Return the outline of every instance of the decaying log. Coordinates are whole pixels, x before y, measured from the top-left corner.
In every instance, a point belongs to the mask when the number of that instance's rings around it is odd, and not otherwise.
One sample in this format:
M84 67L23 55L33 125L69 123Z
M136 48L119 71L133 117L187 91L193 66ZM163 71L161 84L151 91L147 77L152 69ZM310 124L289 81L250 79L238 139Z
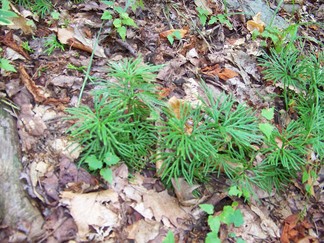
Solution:
M25 231L27 238L23 241L30 242L37 242L43 234L42 225L43 227L44 220L38 209L34 206L32 204L23 188L23 185L20 179L21 168L22 170L19 141L17 133L16 122L7 111L4 110L4 105L0 104L0 227L0 237L1 235L1 228L7 227L14 230L20 229L20 230ZM10 240L16 241L14 238Z

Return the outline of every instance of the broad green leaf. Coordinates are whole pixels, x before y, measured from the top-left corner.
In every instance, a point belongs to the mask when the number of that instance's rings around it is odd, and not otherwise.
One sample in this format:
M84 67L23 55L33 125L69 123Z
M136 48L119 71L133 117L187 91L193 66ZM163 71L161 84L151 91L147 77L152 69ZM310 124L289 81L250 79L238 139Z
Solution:
M113 6L114 5L114 1L102 1L103 3L109 6Z
M17 14L11 11L0 9L0 18L4 18L17 17Z
M239 238L236 239L236 243L246 243L246 241L239 237Z
M224 206L222 213L219 215L221 222L222 222L228 225L232 223L231 218L232 220L231 216L234 212L234 211L233 207L229 206Z
M106 153L104 161L106 165L111 166L117 164L120 160L121 159L117 156L109 152L107 153Z
M120 26L122 27L117 28L117 31L120 36L121 36L122 40L125 40L126 36L126 34L127 30L125 26Z
M212 231L217 233L219 232L220 224L221 224L220 219L218 216L211 216L211 214L208 218L208 224L210 228Z
M7 10L7 12L10 8L10 2L7 0L3 0L1 1L2 3L2 8L0 9L4 10Z
M9 60L4 58L0 58L0 68L6 71L11 72L16 72L16 71L15 67L11 64L10 64Z
M123 20L124 19L130 18L128 14L129 13L123 12L121 14L120 12L120 16Z
M126 18L122 19L122 24L129 26L137 27L137 26L133 19L128 17L129 18Z
M307 171L304 171L302 177L302 183L304 183L309 179L309 175Z
M261 115L267 119L268 120L272 120L274 117L274 107L267 109L263 109L261 113Z
M241 197L242 195L242 191L240 189L239 190L237 186L231 186L229 192L229 196L236 196Z
M214 213L214 206L210 204L200 204L199 207L205 212L210 215Z
M1 18L0 16L0 25L12 25L13 23L13 22L5 18Z
M111 11L105 10L103 14L102 15L101 19L104 20L111 20L113 18L112 13Z
M90 170L96 170L101 169L103 165L102 161L98 160L95 155L92 155L88 156L85 160L85 161L88 165Z
M114 10L121 15L124 13L126 13L124 9L122 7L116 6L118 7L114 7Z
M118 28L117 29L121 27L122 25L121 19L118 18L114 20L113 23L114 27Z
M52 18L56 20L58 20L60 17L60 13L56 11L55 11L51 13Z
M260 124L259 125L259 129L264 133L268 140L269 140L274 129L274 126L270 125L272 124L266 123L262 123Z
M233 223L235 227L239 227L243 225L244 221L244 219L242 214L240 210L239 209L235 210L230 216L230 220L232 224Z
M173 34L179 41L182 37L181 32L179 30L175 30L173 33Z
M173 34L169 34L168 36L167 34L167 38L170 44L173 45L174 41L174 39Z
M221 241L218 236L218 233L214 232L209 232L206 237L205 239L205 243L221 243Z
M208 24L211 25L217 22L218 20L216 16L212 16L209 21Z
M111 169L109 168L104 168L100 170L100 175L107 181L111 184L113 181L113 174Z
M162 243L175 243L174 235L172 231L170 230L169 230L166 236L163 240Z
M201 23L204 27L205 25L207 20L207 16L205 15L198 15Z

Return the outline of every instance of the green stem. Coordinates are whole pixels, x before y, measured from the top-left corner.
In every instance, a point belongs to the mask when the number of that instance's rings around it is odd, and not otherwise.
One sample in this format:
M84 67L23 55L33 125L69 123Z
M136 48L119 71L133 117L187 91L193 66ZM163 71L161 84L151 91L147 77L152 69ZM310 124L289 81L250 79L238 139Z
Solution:
M97 36L94 44L92 54L91 52L90 62L88 66L87 71L86 71L84 79L80 92L77 104L77 106L78 108L81 102L82 97L84 90L85 87L88 79L90 79L90 73L96 49L98 45L99 39L100 33L101 35L102 28L104 23L102 23Z

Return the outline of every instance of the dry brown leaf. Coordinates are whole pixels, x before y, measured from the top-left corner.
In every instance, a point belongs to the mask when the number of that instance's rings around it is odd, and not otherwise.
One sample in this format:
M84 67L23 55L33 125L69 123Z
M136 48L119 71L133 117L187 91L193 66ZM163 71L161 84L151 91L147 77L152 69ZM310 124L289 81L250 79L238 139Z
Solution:
M255 30L259 31L261 34L264 30L265 24L261 19L261 14L260 12L258 13L252 18L254 20L251 20L247 21L247 28L251 33Z
M21 55L28 60L30 60L31 59L29 55L22 47L17 44L13 37L13 35L12 31L9 31L3 38L1 35L0 40L0 42L5 45L9 47Z
M84 194L73 193L68 191L62 192L60 202L66 205L70 210L70 212L76 223L78 227L78 235L80 238L80 240L87 240L87 237L90 232L89 226L96 227L104 227L111 231L113 227L118 227L120 220L119 216L116 212L119 208L118 198L118 194L112 190L106 190L104 191L96 192Z
M234 71L227 68L221 68L219 64L216 64L212 66L208 66L202 69L201 68L202 73L203 73L210 76L217 76L221 79L225 81L234 77L239 76L239 74Z
M127 227L126 232L128 232L128 239L135 240L135 242L149 242L153 240L158 236L160 227L161 227L161 224L155 221L148 220L144 220L142 219Z
M206 198L205 196L204 196L200 198L197 198L193 196L192 192L196 189L200 187L200 185L190 185L186 182L184 178L179 178L176 180L172 178L172 184L176 195L181 205L188 207L197 205L207 199Z
M185 38L183 37L188 33L188 29L185 28L181 29L172 29L164 31L159 34L161 38L168 38L166 37L172 34L176 31L178 31L180 34L181 38Z
M18 69L19 71L21 81L22 81L28 90L33 96L36 102L40 103L44 101L46 98L43 94L40 88L35 83L31 78L24 68L23 64L20 64Z
M196 6L201 8L209 12L208 13L210 16L213 12L211 8L209 8L208 3L210 1L202 0L194 0Z
M178 227L182 226L178 223L178 219L189 219L190 215L185 212L185 210L180 207L178 202L176 198L170 196L166 190L159 193L151 190L144 194L143 197L145 208L150 208L153 212L156 221L161 222L161 221L165 216L174 226Z
M63 44L67 44L74 48L90 53L92 53L94 47L96 42L96 38L91 39L87 38L85 33L83 33L81 29L76 26L74 29L69 28L71 29L59 28L57 31L57 36L59 41ZM97 45L96 47L95 54L97 56L106 58L103 47Z
M182 103L183 105L183 100L179 99L174 96L172 97L168 100L169 106L170 104L171 112L172 110L176 118L180 119L180 108Z

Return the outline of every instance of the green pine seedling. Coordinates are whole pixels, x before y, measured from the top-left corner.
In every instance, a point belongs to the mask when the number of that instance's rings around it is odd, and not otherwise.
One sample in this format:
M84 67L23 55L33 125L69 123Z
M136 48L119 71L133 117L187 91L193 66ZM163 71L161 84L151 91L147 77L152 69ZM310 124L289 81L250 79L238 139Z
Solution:
M209 173L215 171L215 160L217 156L217 151L213 143L214 133L208 126L201 113L202 111L201 107L193 108L189 103L183 103L180 107L179 118L171 109L170 111L166 110L167 120L161 121L161 125L158 129L161 137L159 141L159 151L156 156L156 160L164 161L160 170L162 180L166 180L166 184L170 184L172 178L184 177L188 183L192 184L196 180L201 180Z
M97 84L99 85L100 89L95 90L94 93L97 96L101 96L110 103L120 106L128 113L132 113L132 118L136 121L145 121L154 114L158 113L161 109L158 107L164 106L164 102L160 101L158 95L158 85L153 83L157 74L155 74L162 66L154 66L143 63L141 58L136 59L125 59L119 62L110 62L108 71L110 76L116 79L118 81L104 80L98 80Z
M63 51L64 51L64 45L60 43L57 39L56 35L53 34L46 38L45 41L44 45L46 49L44 51L47 55L51 55L54 51L54 50L59 49Z

